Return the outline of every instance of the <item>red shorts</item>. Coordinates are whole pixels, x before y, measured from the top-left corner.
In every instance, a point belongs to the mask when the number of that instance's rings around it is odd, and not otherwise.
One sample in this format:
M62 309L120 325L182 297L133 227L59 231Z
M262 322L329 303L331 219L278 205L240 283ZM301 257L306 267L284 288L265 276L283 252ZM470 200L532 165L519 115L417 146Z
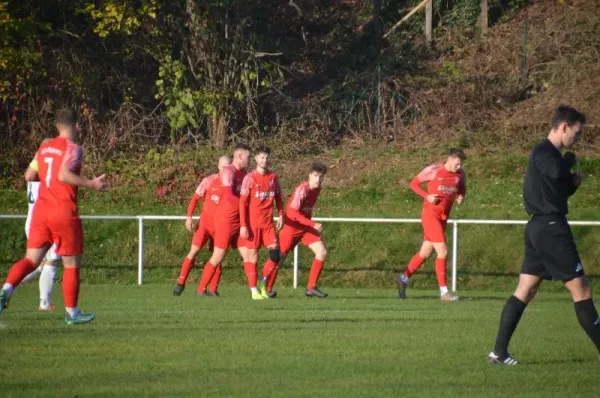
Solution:
M44 210L36 207L33 214L27 245L27 249L39 248L47 244L51 245L56 244L56 253L61 256L70 256L81 255L83 252L84 241L82 223L78 215L70 212L63 216L59 213ZM47 216L49 213L53 214L51 218Z
M240 238L240 246L246 247L249 249L259 249L262 247L267 247L271 246L278 245L278 241L276 232L275 227L272 225L267 227L261 228L249 228L249 239L244 239Z
M233 224L233 223L227 221L225 222L215 222L214 243L214 247L226 250L230 248L234 248L243 247L243 245L238 245L240 224L238 223Z
M311 228L298 229L285 225L281 231L279 236L280 244L280 251L282 254L286 254L292 249L300 242L304 245L308 246L313 243L321 241L321 237L317 231Z
M428 241L434 243L446 243L445 231L447 224L447 220L441 218L437 213L431 212L423 212L421 219L421 222L424 233L424 241Z
M194 233L192 241L192 245L202 248L206 243L206 242L210 240L210 250L213 251L214 241L214 229L210 222L203 222L201 218L196 230Z

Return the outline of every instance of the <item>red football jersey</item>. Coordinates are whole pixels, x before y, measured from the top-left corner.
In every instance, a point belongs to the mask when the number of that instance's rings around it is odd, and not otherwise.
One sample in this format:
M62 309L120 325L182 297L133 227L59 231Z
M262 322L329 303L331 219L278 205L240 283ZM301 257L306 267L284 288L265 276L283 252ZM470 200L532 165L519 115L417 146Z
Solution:
M78 190L77 186L72 185L59 181L58 177L61 166L65 166L74 173L80 175L82 156L82 151L80 147L72 141L61 137L57 137L42 144L38 150L35 157L38 164L38 173L40 180L40 186L39 197L35 207L46 208L51 213L58 211L69 211L76 214L78 210L77 205L77 196Z
M297 228L304 228L306 225L294 219L293 212L298 212L302 216L309 220L311 219L314 205L315 205L321 190L321 188L311 189L308 180L296 186L288 204L285 224ZM315 226L312 222L310 226Z
M425 168L415 177L411 183L412 186L427 182L427 194L434 194L438 195L439 201L436 205L425 200L424 207L432 210L441 215L442 219L446 219L450 212L457 196L466 194L466 190L465 175L462 169L456 173L446 170L443 162L430 165Z
M219 178L222 188L222 195L216 210L215 221L222 222L227 221L233 223L239 223L239 199L243 180L247 173L245 170L237 170L234 165L230 164L219 173ZM231 187L233 199L225 197L225 190Z
M204 214L214 214L216 210L220 200L221 194L221 184L218 173L217 173L204 178L196 189L195 193L203 199L203 203L201 211L201 215Z
M249 214L241 222L241 226L248 226L248 220L252 228L264 228L273 225L273 205L276 201L279 210L283 211L280 186L276 174L272 172L268 172L264 175L255 170L246 175L242 183L241 196L240 195L242 209L240 213L243 217L246 208Z

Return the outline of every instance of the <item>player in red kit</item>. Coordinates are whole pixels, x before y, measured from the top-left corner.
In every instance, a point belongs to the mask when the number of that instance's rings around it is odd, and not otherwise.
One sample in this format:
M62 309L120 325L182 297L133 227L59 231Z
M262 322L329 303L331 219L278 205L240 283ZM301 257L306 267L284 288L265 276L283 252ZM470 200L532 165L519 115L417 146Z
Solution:
M260 295L264 298L270 298L274 294L269 295L266 288L266 281L262 277L257 289L257 270L258 250L262 247L266 247L269 251L269 257L262 270L274 270L280 258L278 241L275 226L273 220L273 204L277 205L279 217L277 224L277 231L283 227L283 205L280 186L276 174L268 169L270 149L266 147L262 147L255 152L256 169L248 174L243 180L240 201L240 237L244 245L248 250L248 258L244 263L244 267L253 298Z
M184 289L188 277L191 270L194 266L195 259L200 249L210 240L210 250L213 251L214 233L214 215L221 196L221 186L218 172L203 179L195 191L187 210L187 217L185 223L186 229L190 232L194 233L190 250L183 262L177 284L173 292L173 296L180 296ZM211 280L209 289L205 294L218 297L217 291L221 273L221 266L219 263L216 268L214 276ZM194 228L192 217L199 200L204 200L200 216L200 220L196 228ZM219 172L229 165L231 161L228 156L220 156L218 163L218 168Z
M465 175L462 169L462 164L466 157L462 149L452 148L448 153L446 161L430 165L421 171L410 183L410 188L424 199L421 221L424 234L424 239L420 252L414 255L404 272L397 277L396 281L399 291L399 298L405 299L408 280L431 254L434 249L437 255L435 263L435 269L440 291L440 297L442 301L454 301L459 298L450 294L447 287L446 268L446 259L448 251L446 242L445 233L448 218L454 202L461 204L466 193ZM422 183L427 183L427 192L420 187Z
M56 244L56 253L62 257L64 268L62 283L64 300L67 314L65 320L66 324L81 324L91 322L95 315L82 313L77 306L79 290L79 270L83 248L83 231L77 204L77 190L79 186L105 192L107 188L103 175L90 180L80 176L82 150L76 143L79 128L77 112L69 109L60 109L56 115L56 126L59 132L58 137L43 143L38 150L35 157L39 171L28 169L26 173L26 179L31 180L39 179L41 183L38 201L33 213L25 258L14 264L11 268L0 293L0 312L16 287L17 287L24 277L37 268L52 245Z
M272 269L266 268L263 272L263 276L266 280L266 287L268 292L273 294L272 290L277 274L279 265L283 264L288 253L300 242L311 249L315 255L311 268L309 279L305 293L308 296L324 298L328 295L319 289L317 285L327 253L321 238L322 225L311 220L313 208L318 198L327 169L323 163L315 162L311 167L308 181L299 184L295 189L289 201L284 219L284 226L279 236L281 256L279 264Z
M219 174L219 180L222 188L221 197L214 216L214 226L215 230L213 254L205 266L202 275L201 280L196 292L196 296L207 296L206 290L216 271L217 267L223 260L227 252L230 247L237 248L245 262L247 258L247 250L245 247L238 245L240 225L239 211L240 195L243 180L247 173L245 168L249 166L251 150L246 144L237 144L234 150L231 164L221 170Z

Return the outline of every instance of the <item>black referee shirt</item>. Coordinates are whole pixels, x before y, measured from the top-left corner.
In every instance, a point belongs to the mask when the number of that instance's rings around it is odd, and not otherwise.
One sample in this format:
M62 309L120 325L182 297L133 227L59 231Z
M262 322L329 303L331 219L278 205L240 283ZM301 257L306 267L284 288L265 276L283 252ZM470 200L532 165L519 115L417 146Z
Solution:
M573 182L574 178L570 170L573 165L574 157L564 158L556 147L547 139L535 146L530 155L526 173L524 178L523 193L524 204L526 211L529 215L566 215L568 211L568 197L574 194L577 188Z

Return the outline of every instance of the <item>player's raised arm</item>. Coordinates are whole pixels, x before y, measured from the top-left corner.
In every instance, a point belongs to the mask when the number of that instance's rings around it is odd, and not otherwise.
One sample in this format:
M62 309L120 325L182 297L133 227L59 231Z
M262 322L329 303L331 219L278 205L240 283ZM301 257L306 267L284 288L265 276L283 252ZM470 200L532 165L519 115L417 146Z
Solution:
M30 163L24 175L26 181L39 181L39 174L38 176L39 166L36 158L34 158Z
M221 181L222 187L222 197L228 203L233 206L239 206L239 198L235 196L233 192L233 188L234 172L230 167L226 167L219 173L219 177Z
M463 203L464 198L466 195L466 176L463 170L460 171L462 178L459 185L457 193L458 195L456 200L459 205Z
M108 184L104 182L105 175L98 176L92 179L88 179L80 176L75 172L81 165L82 153L81 148L75 144L70 144L67 148L67 152L61 165L58 175L58 180L61 182L76 186L92 189L99 191L106 191L108 188Z
M302 214L300 210L302 208L302 204L307 196L306 188L302 186L295 189L294 198L288 207L287 215L290 219L295 221L305 226L313 228L315 227L316 223L307 217Z
M282 191L277 177L275 175L275 186L276 184L275 193L275 200L278 211L278 215L277 230L281 230L283 228L284 222L284 207L282 197Z
M39 169L39 165L37 159L38 155L37 151L35 156L33 160L29 164L24 176L26 181L39 181L39 174L38 176ZM42 142L42 144L46 143L47 142L51 140L49 138L45 138Z
M193 222L192 218L195 211L197 205L199 201L203 199L206 193L207 180L208 179L204 178L199 185L195 191L191 199L187 209L187 214L186 212L187 217L185 223L186 229L192 233L194 229L193 226Z
M440 167L437 163L426 167L415 177L410 182L409 186L413 191L424 199L432 203L438 200L436 195L429 195L426 191L422 189L421 184L431 181L435 176Z
M251 174L249 174L244 177L241 188L240 195L239 203L240 221L240 236L244 239L248 239L248 211L250 199L250 193L252 186L254 182Z

